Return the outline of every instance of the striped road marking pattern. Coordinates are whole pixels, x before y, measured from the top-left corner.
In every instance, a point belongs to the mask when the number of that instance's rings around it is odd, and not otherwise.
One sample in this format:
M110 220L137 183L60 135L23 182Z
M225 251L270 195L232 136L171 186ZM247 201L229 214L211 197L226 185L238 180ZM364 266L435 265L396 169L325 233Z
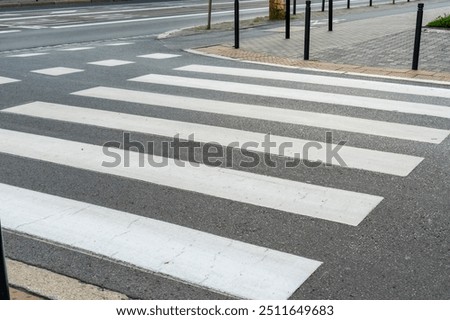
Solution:
M2 205L0 215L4 228L45 239L64 245L74 247L103 256L109 257L161 274L165 275L219 292L246 299L286 299L320 266L321 262L253 245L140 216L72 200L0 184L0 201Z
M435 97L450 98L450 89L414 85L410 85L386 82L347 78L315 75L296 73L281 72L252 69L221 67L202 65L188 65L174 70L202 73L227 75L243 77L247 77L305 83L341 87L363 89L404 94Z
M432 116L446 118L450 118L450 108L444 106L428 104L389 100L367 97L338 94L295 89L257 85L223 81L203 79L198 79L174 76L155 74L149 74L128 80L139 82L199 89L212 90L223 92L262 96L307 101L362 108L387 111L394 111L413 114Z
M57 164L90 171L118 176L170 187L204 194L230 200L302 215L356 226L382 201L382 197L320 186L241 171L190 163L146 154L118 149L107 149L100 146L13 131L0 129L0 152L8 154ZM112 151L115 159L119 156L123 159L129 156L129 167L122 161L116 165L112 165ZM153 163L166 163L162 166L147 165Z
M96 87L76 92L72 94L89 97L150 105L226 115L293 124L325 128L387 137L400 139L439 144L448 136L449 131L424 127L372 120L319 113L307 112L298 110L286 109L220 101L154 93L107 87Z
M262 144L265 140L265 134L213 126L154 118L121 113L42 102L34 102L2 110L6 112L68 122L150 134L169 137L173 137L179 134L180 139L190 140L189 135L194 134L194 140L199 142L220 144L226 147L238 141L238 147L259 152L265 152ZM392 153L344 146L339 149L338 153L344 162L344 166L354 168L401 176L407 176L424 158ZM271 153L276 155L292 157L336 165L341 165L335 158L327 159L327 150L335 149L336 145L328 146L324 143L272 135L269 139L279 147L283 145L291 144L293 146L285 149L273 148ZM315 144L307 152L305 146ZM297 157L294 153L300 153Z

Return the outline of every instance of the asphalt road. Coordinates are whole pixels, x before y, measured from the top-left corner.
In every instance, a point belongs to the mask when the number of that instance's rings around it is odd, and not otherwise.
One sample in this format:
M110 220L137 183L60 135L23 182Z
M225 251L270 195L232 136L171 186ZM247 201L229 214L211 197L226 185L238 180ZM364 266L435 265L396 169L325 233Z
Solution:
M362 128L353 130L322 128L320 121L310 126L262 118L264 112L246 116L207 112L195 108L211 108L227 102L377 121L381 127L397 124L450 131L449 114L450 96L441 93L433 96L430 92L437 88L446 92L450 87L443 84L415 83L401 80L368 79L374 85L385 83L415 85L422 94L398 93L395 90L369 90L354 86L342 87L342 79L350 77L301 70L301 74L330 76L330 84L318 86L307 81L261 79L253 69L291 73L293 77L299 71L196 56L182 50L203 43L231 39L228 32L156 41L155 34L201 22L204 16L185 16L199 13L198 7L123 12L125 6L131 10L143 9L143 4L86 7L70 7L93 15L48 17L54 9L17 11L18 17L32 17L31 19L1 21L6 30L22 31L0 34L0 77L21 81L0 83L1 107L0 128L3 130L0 146L0 183L115 210L89 224L58 225L58 220L31 218L15 226L14 214L25 217L35 207L45 206L50 200L36 203L23 200L11 208L12 198L5 197L0 213L8 231L5 232L7 256L141 299L224 299L251 296L226 290L211 279L219 267L207 259L212 252L216 260L228 252L213 248L203 248L210 238L201 242L192 241L179 254L163 263L175 268L159 271L139 265L134 259L157 251L144 226L148 221L166 222L183 229L177 229L181 238L189 229L263 248L262 261L253 261L256 267L242 258L243 267L258 270L267 252L281 252L283 259L294 259L295 256L322 263L309 275L302 261L294 273L300 270L306 281L270 278L281 271L268 268L267 278L261 276L261 289L254 290L266 297L265 284L275 284L275 289L283 288L283 281L292 281L300 287L286 296L292 299L450 299L449 200L450 164L450 141L448 136L440 143L395 138L380 134L361 133ZM101 116L96 125L89 124L91 111L99 110L210 126L202 128L212 139L223 128L314 141L325 142L327 130L333 133L333 144L345 140L346 146L382 152L375 157L374 165L382 167L390 161L392 154L407 155L404 166L412 159L424 158L406 176L337 165L313 167L301 164L292 168L285 168L290 159L281 156L272 156L276 167L270 167L262 163L248 169L237 164L247 159L244 154L235 153L230 171L223 169L216 174L221 178L226 171L240 178L223 190L213 188L222 181L205 178L203 171L188 179L182 174L155 181L156 174L147 178L149 168L136 168L136 176L130 178L119 171L101 172L103 166L94 161L94 152L85 158L95 166L88 170L76 156L82 154L75 146L69 153L65 148L71 145L68 141L103 146L108 141L123 141L123 132L131 132L132 140L160 144L171 139L155 131L156 125L138 126L139 117L127 131L113 126ZM113 252L102 247L103 236L114 244L119 235L110 230L108 215L122 217L124 213L137 215L141 219L131 233L142 234L142 239L127 238L130 256L119 246ZM431 114L439 108L441 116L408 111L397 112L342 103L337 98L333 104L318 101L328 94L345 95L348 99L379 98L387 108L409 102L429 105ZM25 109L24 115L6 109L38 101L86 108L79 123L74 115L63 121L52 118L61 112L30 116L37 109ZM194 103L191 110L183 109L184 103L170 108L160 105L155 97L130 99L134 91L210 100ZM184 251L201 247L205 256L192 256L194 262L199 262L199 274L212 263L211 274L201 281L192 281L192 267L182 265L177 269L177 258L183 257ZM248 70L247 77L175 70L193 64ZM127 90L114 98L97 98L73 93L101 86ZM290 189L303 188L305 184L329 189L312 192L313 198L299 189L298 198L285 196ZM282 89L306 90L315 96L310 99L296 97L299 91L291 92L295 97L277 95ZM231 257L240 250L230 251L229 270L222 271L239 279L239 272L233 270L241 262ZM162 12L177 19L149 20L145 22L115 23L124 19L156 18ZM42 74L56 67L72 68L79 71L60 76ZM176 84L177 78L157 78L154 82L128 81L146 75L184 77ZM5 130L31 134L24 137L19 147ZM209 86L212 80L224 81L215 89L201 89L199 79L206 80ZM362 204L362 194L370 195L370 201L383 200L369 209ZM112 59L130 63L112 67L97 64ZM49 222L49 228L28 228L41 220ZM62 139L46 145L47 140L36 140L37 135ZM265 86L267 90L255 95L250 85ZM354 191L349 200L346 193L332 198L336 190ZM336 216L318 213L323 207L337 211ZM70 237L78 233L92 235L84 241ZM196 151L196 162L205 163L205 154ZM190 162L189 155L182 151L178 158ZM42 26L41 29L18 28L19 20L22 26ZM84 27L67 27L95 23L115 22ZM117 10L117 17L98 12ZM175 130L182 130L183 124L173 123ZM167 54L168 56L141 57L149 54ZM155 2L148 5L151 9L161 5ZM172 242L161 251L172 250ZM111 115L114 121L125 116ZM165 130L171 126L167 123L159 129ZM168 156L157 149L154 154ZM252 179L263 182L250 185ZM198 137L203 131L192 131Z

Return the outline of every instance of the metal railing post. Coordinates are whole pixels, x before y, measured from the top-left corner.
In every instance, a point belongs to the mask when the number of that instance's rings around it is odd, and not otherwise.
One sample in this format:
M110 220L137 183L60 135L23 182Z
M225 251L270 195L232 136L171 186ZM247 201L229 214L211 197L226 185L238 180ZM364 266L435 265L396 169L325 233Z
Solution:
M329 0L329 6L328 25L328 31L332 31L333 29L333 0Z
M310 42L310 31L311 11L311 2L312 1L308 0L306 1L305 14L305 26L304 45L304 60L309 60Z
M290 0L286 0L286 4L285 23L285 37L286 39L290 39Z
M419 55L420 49L421 33L423 17L423 12L424 4L419 2L418 6L415 35L414 48L412 67L412 70L418 70Z
M235 46L234 46L237 50L239 47L239 0L235 0L234 5L234 20L235 42Z

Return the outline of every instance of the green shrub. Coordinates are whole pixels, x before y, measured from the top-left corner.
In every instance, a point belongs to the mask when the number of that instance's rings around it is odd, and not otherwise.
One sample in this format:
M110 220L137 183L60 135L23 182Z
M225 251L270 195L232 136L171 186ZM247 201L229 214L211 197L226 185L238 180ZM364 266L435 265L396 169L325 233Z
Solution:
M448 28L450 28L450 15L445 15L443 16L444 17L440 16L431 22L426 25L429 27Z

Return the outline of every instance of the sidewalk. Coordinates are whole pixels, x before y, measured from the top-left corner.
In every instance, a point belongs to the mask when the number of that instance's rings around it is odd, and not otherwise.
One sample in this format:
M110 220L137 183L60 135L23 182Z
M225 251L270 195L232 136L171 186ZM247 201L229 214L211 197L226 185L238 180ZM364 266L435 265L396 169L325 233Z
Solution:
M195 50L205 53L243 60L297 67L321 69L343 72L351 72L442 81L450 81L450 30L423 29L418 72L411 70L417 10L407 13L378 17L374 17L353 21L341 21L351 13L359 14L371 11L396 9L400 6L408 6L412 8L417 8L418 1L413 1L409 3L388 4L377 7L362 7L351 9L335 10L333 31L329 33L327 25L328 12L312 11L312 18L314 22L311 30L310 61L303 60L304 24L303 13L298 12L297 18L291 22L291 39L285 40L284 28L284 21L269 29L254 28L243 31L240 43L240 49L236 50L231 42L213 46L199 48ZM438 16L450 13L450 4L438 9L428 9L425 3L423 26Z
M10 296L11 300L44 300L44 298L34 295L25 291L19 290L14 288L10 288Z

